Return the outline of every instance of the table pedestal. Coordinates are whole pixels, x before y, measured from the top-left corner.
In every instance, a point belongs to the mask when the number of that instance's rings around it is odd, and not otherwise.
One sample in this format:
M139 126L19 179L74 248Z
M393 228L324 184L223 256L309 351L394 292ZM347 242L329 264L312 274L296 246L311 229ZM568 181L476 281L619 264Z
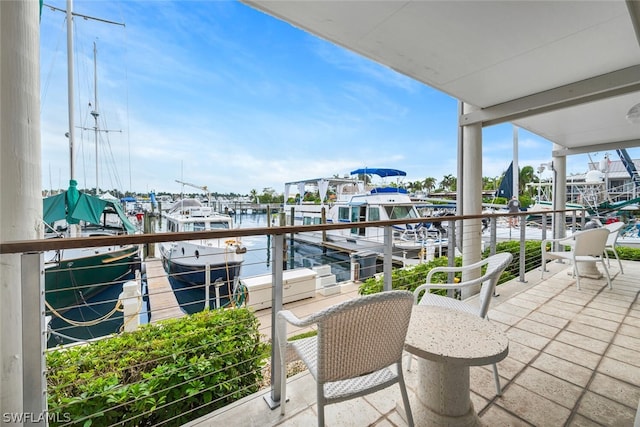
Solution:
M419 373L423 381L417 392L415 401L412 402L412 409L416 426L458 426L462 427L482 425L475 411L470 399L469 372L469 367L465 366L445 364L423 359L418 359Z
M576 264L577 272L580 277L584 277L594 279L599 279L603 277L603 275L598 269L595 262L580 262Z

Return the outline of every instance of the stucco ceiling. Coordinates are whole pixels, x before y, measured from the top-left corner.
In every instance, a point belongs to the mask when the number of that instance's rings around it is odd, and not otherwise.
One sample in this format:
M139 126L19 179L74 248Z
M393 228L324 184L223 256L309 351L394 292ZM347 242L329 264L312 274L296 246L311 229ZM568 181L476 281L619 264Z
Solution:
M629 109L640 102L640 1L512 1L344 0L340 1L296 0L243 0L249 5L311 33L367 57L476 107L480 110L461 117L461 124L482 122L484 126L510 121L559 145L559 153L569 154L610 148L640 146L640 123L631 123L625 118Z

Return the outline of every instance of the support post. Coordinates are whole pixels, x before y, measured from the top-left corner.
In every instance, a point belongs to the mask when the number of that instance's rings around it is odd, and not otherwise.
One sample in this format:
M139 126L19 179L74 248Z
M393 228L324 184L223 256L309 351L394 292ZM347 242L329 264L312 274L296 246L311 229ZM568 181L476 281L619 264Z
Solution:
M271 347L271 390L270 394L263 396L271 410L281 405L280 398L281 382L280 352L277 340L276 319L276 314L283 308L283 273L284 235L278 234L273 236L272 241L272 252L274 260L272 264L272 302L271 325L272 346Z
M383 254L384 252L383 265L383 290L388 291L392 290L392 230L391 226L384 226L384 247Z
M46 341L44 297L45 291L44 280L43 253L29 253L21 255L21 268L22 322L23 384L24 388L23 401L23 413L35 414L33 418L24 420L24 425L38 425L37 419L45 414L47 409L46 391L47 387L46 380L46 366L45 359Z

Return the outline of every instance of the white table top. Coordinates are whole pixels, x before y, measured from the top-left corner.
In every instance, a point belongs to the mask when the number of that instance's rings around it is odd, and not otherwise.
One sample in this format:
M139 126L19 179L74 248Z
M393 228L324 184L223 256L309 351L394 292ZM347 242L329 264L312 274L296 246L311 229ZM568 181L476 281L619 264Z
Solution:
M508 337L489 321L468 313L442 307L423 305L416 305L413 309L409 327L405 342L405 349L409 352L424 359L453 365L472 366L480 366L497 362L505 358L508 353Z

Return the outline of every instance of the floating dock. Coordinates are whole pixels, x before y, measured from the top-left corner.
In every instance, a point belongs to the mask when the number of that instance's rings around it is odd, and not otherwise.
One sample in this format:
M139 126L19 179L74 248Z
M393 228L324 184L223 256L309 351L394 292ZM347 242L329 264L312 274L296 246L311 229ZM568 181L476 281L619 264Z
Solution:
M185 316L185 314L180 307L163 268L161 260L157 258L147 258L145 261L149 302L150 306L151 318L150 323L156 323L159 321L174 318L179 318Z

